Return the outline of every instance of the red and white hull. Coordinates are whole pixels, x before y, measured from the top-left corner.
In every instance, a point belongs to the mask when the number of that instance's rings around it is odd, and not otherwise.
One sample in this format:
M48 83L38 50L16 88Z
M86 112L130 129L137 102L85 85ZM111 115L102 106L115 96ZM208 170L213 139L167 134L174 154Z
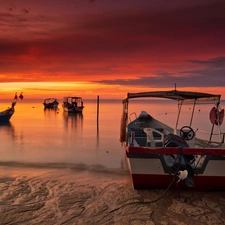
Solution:
M162 159L163 155L145 151L140 153L141 149L136 148L133 150L131 146L126 148L127 159L128 169L129 167L134 189L166 189L169 187L173 189L177 189L200 190L225 190L225 157L221 154L225 154L223 149L220 154L218 149L214 150L216 151L214 156L210 155L210 151L207 153L209 158L208 160L205 160L205 165L202 165L201 173L198 173L193 176L194 187L188 187L183 180L178 181L179 179L173 174L168 172L163 160ZM171 151L168 149L164 149L167 153L167 154ZM205 150L201 149L202 153ZM171 153L175 153L172 150Z

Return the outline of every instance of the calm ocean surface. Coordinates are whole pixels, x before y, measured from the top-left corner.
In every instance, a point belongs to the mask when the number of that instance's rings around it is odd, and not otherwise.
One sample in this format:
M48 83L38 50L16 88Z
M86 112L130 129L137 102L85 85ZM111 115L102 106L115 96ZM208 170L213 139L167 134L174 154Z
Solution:
M194 193L177 190L169 190L165 195L165 190L134 190L131 183L125 160L125 152L119 141L120 131L120 122L122 111L122 101L112 101L100 100L99 119L97 124L97 100L84 100L84 109L83 114L69 115L63 112L61 100L58 110L44 109L42 100L33 101L25 99L17 102L16 111L9 124L0 124L0 225L11 225L44 224L53 225L82 225L86 224L91 225L128 225L186 225L190 224L203 225L225 224L225 192ZM154 117L174 127L176 120L177 107L176 102L162 101L139 102L135 101L130 104L129 113L134 112L138 115L144 109ZM209 119L209 113L212 106L204 105L197 105L195 119L193 124L196 129L212 128ZM190 119L190 106L183 110L182 119ZM0 110L6 109L12 102L0 100Z
M102 166L108 169L124 169L125 165L125 159L124 150L119 141L120 131L120 122L122 111L122 104L120 100L100 100L99 111L99 120L97 124L97 100L84 100L85 107L82 114L72 115L63 112L61 100L57 110L49 109L44 110L43 104L43 100L37 100L33 101L24 99L17 102L16 111L8 124L0 125L0 139L1 143L0 154L0 162L34 163L77 164L85 166L91 166L95 165ZM149 101L146 106L146 101L139 102L134 101L130 104L129 112L136 112L137 116L144 109L154 117L174 127L176 122L177 108L176 102L166 101ZM209 120L209 111L213 105L197 105L194 122L194 127L200 129L211 129L211 124ZM190 106L187 106L182 112L182 116L190 120ZM11 102L1 100L0 105L1 110L7 109ZM134 113L130 118L134 117Z
M16 111L12 117L9 124L4 124L0 126L0 134L1 146L0 153L1 157L0 162L7 162L32 163L82 164L87 166L94 165L100 165L108 168L119 169L124 160L124 152L121 147L119 140L119 135L120 117L122 110L120 102L100 102L99 115L99 120L97 124L97 100L84 101L85 108L82 114L72 115L63 112L61 100L57 110L43 108L42 100L31 101L26 99L17 102ZM1 104L3 109L10 105L10 102Z

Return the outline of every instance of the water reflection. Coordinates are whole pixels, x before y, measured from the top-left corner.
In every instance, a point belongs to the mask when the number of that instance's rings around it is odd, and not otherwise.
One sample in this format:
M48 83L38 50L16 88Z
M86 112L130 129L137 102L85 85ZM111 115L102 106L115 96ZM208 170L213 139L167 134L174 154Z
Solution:
M6 153L7 151L7 149L10 148L14 149L14 146L16 143L20 145L18 146L21 146L23 142L23 135L19 135L16 131L15 127L12 123L8 121L0 124L0 129L1 143L1 149L3 152L6 148Z
M10 121L4 121L6 122L1 122L0 125L0 132L1 136L5 135L10 136L12 136L13 141L15 137L15 129L13 125L12 125Z
M51 116L53 114L58 114L59 112L59 108L57 107L53 107L55 108L44 108L44 115L47 116Z
M65 112L63 112L63 114L65 127L68 131L69 128L74 129L78 129L82 130L83 128L83 115L82 113L70 114L69 114Z

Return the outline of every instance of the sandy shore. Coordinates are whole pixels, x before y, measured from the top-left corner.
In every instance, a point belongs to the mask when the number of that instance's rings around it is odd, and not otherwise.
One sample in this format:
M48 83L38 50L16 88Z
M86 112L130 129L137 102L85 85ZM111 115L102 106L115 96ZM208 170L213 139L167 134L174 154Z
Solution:
M20 224L52 224L56 225L61 224L75 224L79 225L88 224L124 225L128 224L147 225L216 225L225 224L225 192L181 192L169 190L164 197L160 198L165 190L133 190L129 176L126 172L121 174L111 173L93 172L89 171L64 168L63 169L49 168L14 167L0 166L0 225L11 224L15 225Z

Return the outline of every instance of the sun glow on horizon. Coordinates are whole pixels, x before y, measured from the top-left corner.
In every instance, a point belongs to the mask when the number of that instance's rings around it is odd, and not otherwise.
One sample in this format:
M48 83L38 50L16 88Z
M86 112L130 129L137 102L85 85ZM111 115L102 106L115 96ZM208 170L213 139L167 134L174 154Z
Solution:
M94 99L98 94L104 98L116 98L120 99L124 97L124 90L118 85L107 85L88 82L12 82L8 83L0 83L0 92L1 98L7 99L11 99L13 93L18 92L16 93L23 92L26 99L30 99L47 98L51 97L58 98L62 98L66 96L80 96L84 98Z
M175 88L146 87L135 85L136 86L126 85L113 85L88 82L12 82L6 83L0 83L0 99L12 99L15 93L23 92L24 99L35 99L56 98L61 99L66 96L79 96L85 99L94 99L98 96L102 99L123 99L128 92L139 92L171 90ZM221 99L225 99L225 92L223 88L206 87L201 90L197 87L185 87L179 88L178 86L177 90L189 91L204 92L215 94L222 94Z

